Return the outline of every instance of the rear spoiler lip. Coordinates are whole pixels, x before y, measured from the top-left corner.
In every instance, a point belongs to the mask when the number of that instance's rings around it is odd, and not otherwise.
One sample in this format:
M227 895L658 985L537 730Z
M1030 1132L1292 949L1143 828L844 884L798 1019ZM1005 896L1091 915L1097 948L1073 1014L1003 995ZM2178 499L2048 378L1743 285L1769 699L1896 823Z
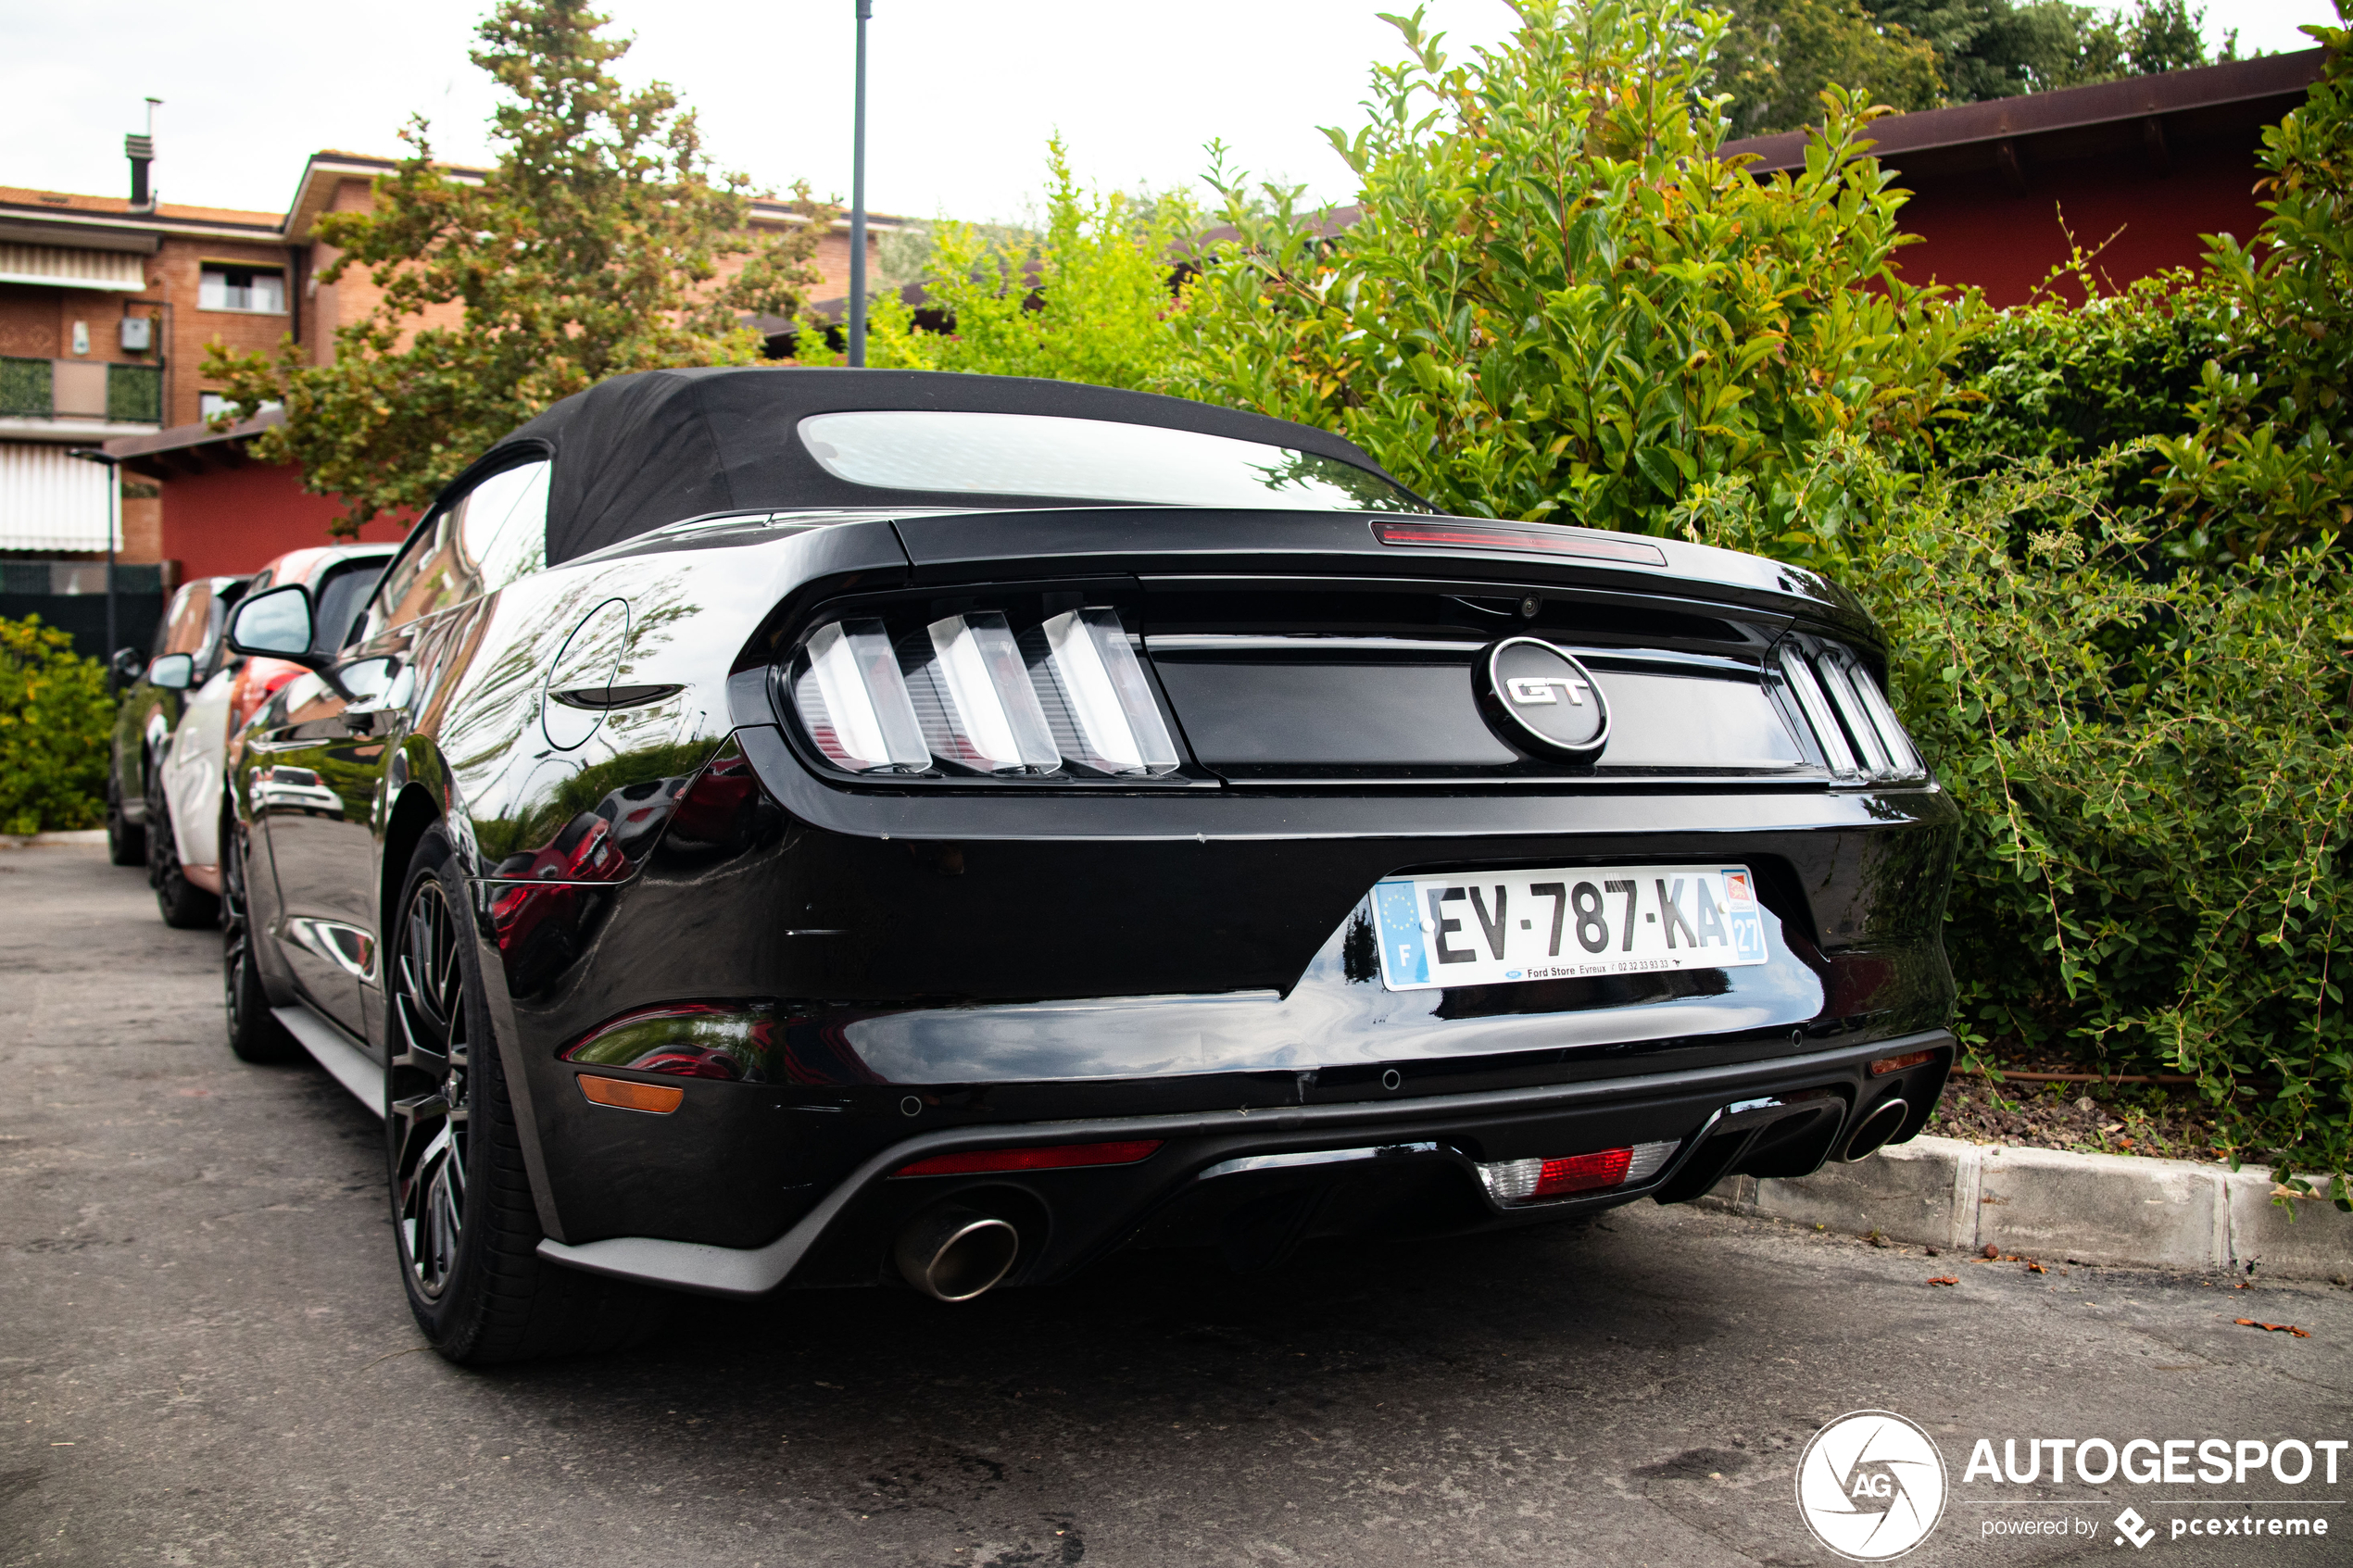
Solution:
M1879 650L1884 638L1859 601L1840 585L1809 570L1744 554L1655 536L1637 536L1665 557L1665 565L1621 563L1559 552L1383 544L1375 532L1380 523L1406 521L1456 521L1504 533L1542 526L1416 514L1088 507L1032 510L901 515L895 525L912 569L910 583L916 588L1056 576L1131 576L1145 580L1346 577L1447 583L1489 583L1522 591L1557 585L1640 597L1673 597L1823 626Z

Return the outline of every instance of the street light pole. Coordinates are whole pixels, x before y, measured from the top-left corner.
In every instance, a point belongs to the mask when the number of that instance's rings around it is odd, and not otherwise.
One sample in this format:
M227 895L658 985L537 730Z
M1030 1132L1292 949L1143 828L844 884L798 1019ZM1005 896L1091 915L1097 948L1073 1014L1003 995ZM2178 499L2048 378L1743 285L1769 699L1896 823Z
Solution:
M853 171L848 334L848 364L860 369L865 366L866 308L866 218L864 187L867 24L872 15L872 0L855 0L856 30L853 147Z

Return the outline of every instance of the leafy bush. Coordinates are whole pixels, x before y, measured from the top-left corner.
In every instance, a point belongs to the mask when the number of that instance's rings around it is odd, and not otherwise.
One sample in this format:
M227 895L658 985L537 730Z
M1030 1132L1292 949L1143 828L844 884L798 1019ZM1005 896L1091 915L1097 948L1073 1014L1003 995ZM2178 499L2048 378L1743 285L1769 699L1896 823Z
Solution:
M1887 622L1906 717L1966 811L1948 940L1963 988L1965 1029L1975 1037L2068 1047L2096 1061L2162 1063L2195 1075L2246 1151L2285 1167L2288 1148L2309 1168L2347 1172L2353 1108L2353 1038L2341 1003L2345 950L2353 933L2353 868L2343 835L2353 763L2342 654L2353 633L2340 558L2322 547L2299 550L2209 573L2153 571L2145 536L2106 508L2104 471L2029 465L1963 496L1938 486L1875 535L1855 580ZM2017 517L2057 513L2066 520L2035 533L2022 559L2009 546Z
M2227 236L2210 236L2215 300L2229 324L2229 349L2205 364L2191 408L2196 429L2156 444L2167 460L2165 501L2185 522L2183 556L2224 563L2286 549L2353 525L2353 444L2347 440L2353 360L2353 52L2345 28L2307 28L2329 51L2323 73L2301 106L2266 131L2259 162L2266 175L2268 217L2252 246Z
M1938 457L1943 466L1959 474L1980 474L2023 458L2091 459L2141 436L2185 434L2196 425L2190 409L2206 362L2228 349L2227 320L2210 285L2183 270L2132 281L2121 292L2106 290L2085 257L2073 271L2086 303L2076 305L2054 294L1997 314L1961 357L1959 375L1975 400L1963 419L1941 435ZM2134 499L2154 503L2157 494L2136 489L2157 465L2146 460L2120 474Z
M1961 993L1959 1031L1969 1045L2064 1050L2111 1070L2147 1064L2194 1074L2243 1156L2343 1174L2353 1160L2353 1037L2341 1001L2353 915L2353 865L2343 830L2353 764L2344 655L2353 632L2341 558L2319 546L2210 571L2167 571L2150 557L2151 540L2108 500L2118 465L2146 467L2149 444L2125 445L2095 461L2026 460L1973 482L1901 475L1868 445L1828 442L1813 458L1869 514L1850 531L1846 582L1869 601L1890 640L1893 693L1909 729L1962 810L1962 837L1948 909L1947 944ZM1674 512L1680 528L1709 543L1771 551L1776 541L1755 501L1737 485L1696 495Z
M1869 600L1893 640L1894 696L1965 815L1949 933L1969 1039L2194 1073L2241 1153L2344 1175L2353 1124L2353 1042L2341 1013L2352 868L2340 829L2353 780L2344 658L2353 634L2343 562L2327 540L2344 491L2334 433L2353 337L2341 174L2352 166L2334 87L2270 138L2277 240L2195 286L2177 275L2102 297L2088 256L2073 267L2088 298L2005 313L1903 287L1885 268L1899 241L1900 199L1854 144L1865 116L1839 92L1803 172L1758 186L1715 158L1717 131L1696 94L1717 21L1668 0L1601 0L1578 9L1531 3L1511 46L1452 68L1407 20L1408 64L1377 71L1371 124L1336 142L1361 176L1363 217L1341 233L1277 200L1264 219L1228 213L1242 236L1188 295L1189 391L1345 431L1448 508L1684 534L1832 569ZM2238 522L2250 505L2274 519L2255 532Z
M1070 171L1066 145L1058 135L1050 142L1045 231L1028 245L998 229L943 220L934 226L922 276L930 307L944 312L953 325L940 333L923 330L897 295L886 292L873 300L867 358L871 366L1043 377L1124 387L1151 387L1166 378L1177 350L1168 258L1198 226L1199 209L1186 197L1086 193ZM805 329L804 364L833 358L815 350L821 334Z
M1270 187L1271 213L1253 216L1239 179L1213 173L1240 239L1217 246L1217 264L1191 287L1182 325L1192 352L1175 390L1343 431L1423 494L1453 511L1655 532L1689 487L1743 480L1782 537L1803 521L1805 454L1827 434L1848 433L1898 445L1915 438L1952 397L1955 361L1987 319L1973 298L1907 285L1887 265L1903 240L1891 177L1857 147L1870 112L1843 91L1825 94L1831 121L1800 170L1761 182L1718 155L1724 126L1706 91L1724 18L1682 0L1525 1L1513 42L1451 65L1416 17L1396 19L1412 58L1375 71L1369 121L1353 135L1326 132L1360 178L1362 218L1337 234ZM1833 546L1791 537L1789 548Z
M18 834L87 828L102 822L113 705L98 661L72 654L70 635L31 616L21 621L0 619L0 832Z

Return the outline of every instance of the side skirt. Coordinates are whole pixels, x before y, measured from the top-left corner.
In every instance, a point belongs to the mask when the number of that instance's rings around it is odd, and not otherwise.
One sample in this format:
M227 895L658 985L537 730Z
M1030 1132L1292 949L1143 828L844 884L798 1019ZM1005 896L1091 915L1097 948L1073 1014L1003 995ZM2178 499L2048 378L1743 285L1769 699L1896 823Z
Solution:
M384 1069L371 1060L342 1029L301 1003L271 1009L274 1016L336 1081L380 1119L384 1113Z

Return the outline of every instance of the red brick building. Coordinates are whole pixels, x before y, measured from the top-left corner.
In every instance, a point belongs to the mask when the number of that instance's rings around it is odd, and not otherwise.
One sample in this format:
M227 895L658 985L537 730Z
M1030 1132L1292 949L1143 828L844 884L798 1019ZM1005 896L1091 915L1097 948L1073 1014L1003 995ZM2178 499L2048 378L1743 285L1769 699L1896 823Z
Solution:
M2114 284L2203 261L2203 234L2227 232L2248 242L2264 218L2255 188L2262 130L2299 105L2321 70L2323 50L2316 49L1893 117L1874 124L1875 152L1912 194L1902 214L1904 227L1922 241L1898 253L1906 280L1977 285L1997 307L2023 303L2070 253L2069 233L2088 251L2101 246L2095 270ZM1725 153L1753 155L1758 175L1804 167L1806 135L1793 133L1729 144Z
M336 328L365 318L381 293L363 272L324 284L318 278L337 254L314 237L321 214L368 208L375 179L396 168L392 159L324 150L308 159L283 214L147 202L144 166L134 162L132 194L114 197L0 187L0 613L20 613L36 578L82 585L107 546L108 470L69 455L97 445L120 461L119 555L165 588L184 576L250 571L283 550L321 543L336 502L304 492L294 471L248 463L245 446L265 420L218 433L202 422L219 408L219 389L200 373L208 345L271 351L288 335L317 363L332 358ZM846 289L849 264L848 221L842 219L819 242L820 295ZM803 224L810 220L785 202L754 202L756 230ZM870 245L899 220L870 214ZM367 536L397 536L395 524L376 523Z

